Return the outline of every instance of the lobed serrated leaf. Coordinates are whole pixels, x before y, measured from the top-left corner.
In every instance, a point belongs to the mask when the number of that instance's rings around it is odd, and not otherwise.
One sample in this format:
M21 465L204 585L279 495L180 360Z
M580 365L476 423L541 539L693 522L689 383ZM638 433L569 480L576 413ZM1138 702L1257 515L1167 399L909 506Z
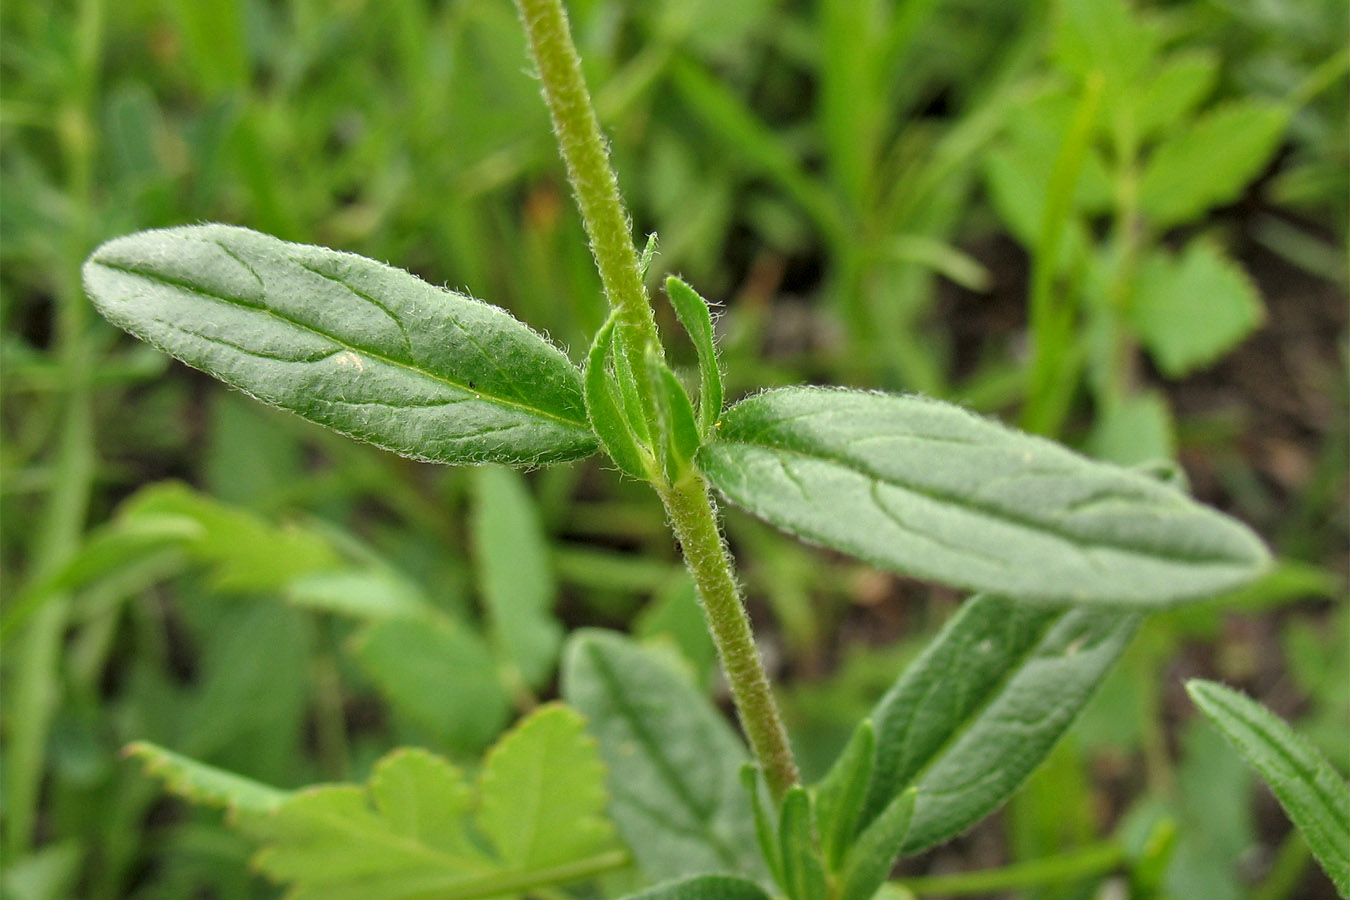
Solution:
M146 773L161 779L169 791L195 803L221 807L246 813L264 814L274 811L291 796L289 792L210 766L151 743L142 741L132 743L125 748L124 754L141 762Z
M1343 897L1350 897L1350 784L1333 770L1329 762L1276 716L1252 699L1217 683L1194 679L1185 684L1192 699L1253 768L1261 774Z
M1140 204L1145 214L1156 227L1165 228L1195 219L1212 207L1236 199L1244 187L1260 173L1277 149L1288 124L1290 113L1286 107L1259 100L1247 100L1212 109L1183 129L1178 129L1159 145L1145 165L1139 188Z
M495 848L497 856L513 868L539 869L600 853L615 846L616 837L613 826L604 816L608 796L605 786L605 770L599 757L595 740L586 733L584 720L574 711L558 704L543 706L497 744L487 758L480 779L480 806L477 823Z
M1177 258L1160 251L1149 256L1139 266L1129 316L1142 341L1165 374L1175 379L1214 361L1249 335L1261 322L1265 311L1257 290L1241 267L1206 240L1195 240Z
M104 317L149 343L263 401L397 453L432 462L538 465L588 456L596 442L586 419L579 374L560 351L500 308L427 284L406 272L352 254L286 242L245 229L221 225L199 225L148 231L114 239L95 250L83 268L84 287Z
M592 630L574 632L564 651L562 690L567 702L585 715L608 767L612 817L640 867L653 880L676 877L692 871L735 873L762 879L765 873L756 845L754 819L738 773L748 754L737 736L707 698L698 692L681 672L658 655L617 634Z
M448 761L422 750L398 749L377 763L368 785L325 785L294 793L270 815L250 817L245 830L265 844L254 859L259 871L287 885L290 900L408 900L433 897L454 900L507 897L593 876L624 864L628 856L612 844L612 829L599 815L605 803L601 772L576 714L553 705L536 711L507 736L490 757L482 777L482 794L476 804L462 772ZM468 827L468 816L477 805L483 833L499 852L491 853ZM519 800L503 820L502 803ZM548 796L544 796L560 772L563 782ZM574 764L579 777L567 780Z
M1139 473L1087 459L1045 439L1019 433L950 404L925 398L810 388L772 390L748 399L724 412L716 439L700 448L697 461L708 479L730 500L791 534L862 558L881 567L957 586L1041 601L1157 606L1213 593L1242 584L1266 569L1270 557L1259 539L1244 526Z
M871 717L877 734L875 767L861 821L870 824L905 788L918 787L915 811L900 852L907 856L955 835L997 808L1046 756L1077 715L1137 627L1138 615L1105 610L1060 610L1021 605L1003 598L978 596L969 600L875 707Z

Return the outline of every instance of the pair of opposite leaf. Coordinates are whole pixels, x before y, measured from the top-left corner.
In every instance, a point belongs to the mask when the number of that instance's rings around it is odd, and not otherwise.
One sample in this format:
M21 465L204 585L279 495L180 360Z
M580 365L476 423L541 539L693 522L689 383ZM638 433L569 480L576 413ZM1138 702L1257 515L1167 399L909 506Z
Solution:
M1211 594L1248 581L1268 565L1266 548L1246 527L1144 474L1092 461L1049 441L1025 435L938 400L811 387L764 391L725 410L708 305L678 278L667 281L671 302L699 352L698 410L657 353L630 353L614 318L595 337L584 376L554 345L496 306L433 286L404 271L347 253L291 243L234 226L201 225L142 232L111 241L96 250L84 267L85 288L106 318L157 347L267 403L401 454L428 461L532 466L583 458L602 444L623 471L646 480L674 480L695 468L729 499L787 532L892 570L964 588L1042 602L1156 606Z

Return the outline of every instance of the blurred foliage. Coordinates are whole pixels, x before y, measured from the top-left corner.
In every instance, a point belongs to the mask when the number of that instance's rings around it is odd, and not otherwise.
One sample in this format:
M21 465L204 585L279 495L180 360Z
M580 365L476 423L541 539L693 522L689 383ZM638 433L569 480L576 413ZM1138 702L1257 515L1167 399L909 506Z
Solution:
M0 424L4 809L0 897L265 898L275 890L247 869L248 846L212 813L169 802L119 751L141 739L286 789L318 780L362 780L391 745L423 745L470 768L513 719L556 692L552 659L561 627L610 624L676 649L702 684L717 686L711 650L655 499L590 462L530 474L434 469L359 446L212 385L94 318L79 286L79 262L103 239L138 228L217 220L362 253L503 305L580 356L605 308L552 145L514 11L506 0L376 3L365 0L69 0L0 5ZM1129 847L1136 896L1319 896L1296 836L1254 819L1252 776L1207 726L1189 719L1178 676L1205 673L1248 686L1345 769L1350 768L1350 628L1344 598L1347 536L1344 335L1318 334L1334 359L1300 363L1275 415L1310 395L1312 412L1263 443L1269 412L1181 399L1254 334L1289 335L1281 317L1315 302L1343 309L1350 216L1350 118L1344 5L1333 0L1230 0L1156 3L833 0L811 3L578 0L572 19L638 232L660 234L658 265L726 303L718 333L734 392L804 380L922 391L1009 415L1119 462L1183 459L1203 496L1253 521L1286 562L1242 595L1153 618L1063 747L1005 813L1009 834L995 860L971 850L966 867L1047 857L1108 838ZM915 648L951 612L953 598L796 545L734 513L726 520L808 773L819 773ZM1274 256L1323 300L1291 298L1253 266ZM1083 897L1090 884L1029 895Z

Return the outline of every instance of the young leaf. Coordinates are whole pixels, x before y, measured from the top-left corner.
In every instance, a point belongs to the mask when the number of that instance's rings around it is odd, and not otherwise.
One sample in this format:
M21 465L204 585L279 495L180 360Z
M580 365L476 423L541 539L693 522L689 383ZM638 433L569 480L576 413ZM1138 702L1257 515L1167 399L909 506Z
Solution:
M222 807L247 813L263 814L272 812L290 797L290 793L199 762L148 742L135 742L125 748L124 755L141 760L146 772L163 780L169 791L195 803Z
M1248 183L1257 176L1276 150L1288 124L1290 114L1286 107L1255 100L1231 103L1207 113L1185 128L1177 130L1157 148L1146 164L1140 186L1140 204L1155 227L1164 228L1195 219L1211 207L1234 200Z
M877 734L876 761L861 822L870 823L908 786L919 788L914 816L900 851L907 856L956 834L999 806L1046 756L1082 708L1135 629L1139 616L1107 610L1062 610L1020 605L1004 598L978 595L967 602L878 704L871 715Z
M805 788L796 784L788 791L783 800L779 826L780 853L783 875L783 887L791 900L825 900L826 886L824 871L815 840L810 797Z
M1334 771L1325 758L1290 729L1287 724L1250 698L1217 683L1194 679L1185 684L1192 699L1254 769L1263 776L1343 897L1350 897L1350 785Z
M585 374L585 399L588 416L602 446L623 472L635 478L646 479L651 464L647 453L640 445L629 423L621 387L616 378L609 373L609 366L613 356L613 343L617 317L616 313L610 317L595 336L588 356Z
M750 799L759 849L775 882L781 885L785 883L781 848L778 838L778 831L768 812L765 793L761 788L761 771L757 765L747 762L741 768L742 785Z
M701 875L665 883L637 894L627 896L622 900L769 900L768 895L756 883L740 878L717 875Z
M701 447L697 460L710 481L730 500L788 532L893 570L958 586L1035 600L1156 606L1222 591L1252 579L1269 564L1262 542L1244 526L1143 475L1087 459L1047 440L1016 432L953 405L926 398L807 388L790 388L762 393L737 404L723 415L716 440Z
M501 467L484 467L475 472L475 503L472 533L478 577L495 645L530 687L538 690L552 674L561 642L562 628L552 613L557 588L551 567L550 550L535 504L522 475Z
M838 871L853 840L866 795L875 757L875 731L870 719L864 719L857 727L847 744L829 771L816 788L816 819L827 868L832 872Z
M574 711L557 704L542 707L498 744L488 756L480 780L479 826L495 848L497 857L513 868L539 869L598 854L613 847L617 839L612 824L603 816L608 797L605 787L605 772L593 738L585 732L585 721Z
M1214 361L1241 342L1260 324L1264 311L1259 295L1246 272L1209 242L1196 239L1176 259L1161 251L1148 256L1140 267L1130 309L1132 323L1163 373L1175 379Z
M584 629L573 634L564 651L562 690L567 702L585 715L609 770L612 817L642 870L653 880L675 877L694 871L733 873L762 878L765 873L756 845L755 828L749 801L741 786L739 772L747 753L728 723L676 668L658 655L617 634Z
M595 439L586 420L579 373L559 350L501 309L427 284L406 272L351 254L286 242L241 228L204 224L143 232L111 240L96 250L83 267L84 287L104 317L149 343L263 401L400 454L434 462L536 465L581 458L595 451Z
M697 353L700 375L699 416L700 431L705 436L709 435L722 410L724 394L723 379L718 363L711 315L708 303L681 279L671 276L666 281L667 294L679 320L693 342Z
M661 402L661 427L667 477L676 481L682 472L686 471L700 444L700 434L689 398L683 386L673 372L653 355L649 359L655 379L662 389Z
M895 796L862 832L849 848L839 880L838 897L842 900L871 900L894 866L911 825L916 803L917 789L910 788Z

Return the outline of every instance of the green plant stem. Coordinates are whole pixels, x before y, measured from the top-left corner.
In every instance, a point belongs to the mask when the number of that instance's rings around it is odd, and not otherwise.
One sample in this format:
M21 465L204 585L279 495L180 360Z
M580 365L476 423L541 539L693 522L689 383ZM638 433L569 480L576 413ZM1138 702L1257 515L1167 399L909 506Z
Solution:
M740 720L775 802L800 780L785 729L754 639L753 634L705 482L694 472L675 485L658 489L669 515L687 565L693 577L729 683Z
M1002 868L943 876L920 877L899 880L895 883L919 895L945 895L950 896L992 893L1059 883L1067 881L1104 875L1120 867L1127 860L1124 848L1114 841L1082 848L1062 855L1016 864Z
M560 0L517 0L558 142L609 304L619 313L620 345L634 374L647 372L646 348L661 349L653 313L642 279L639 259L608 152L584 79L565 11ZM646 403L652 400L646 377L637 378Z
M660 352L661 346L645 288L628 218L586 85L561 0L517 0L560 148L609 303L619 315L621 346L634 373L648 373L647 348ZM652 482L665 506L700 595L742 725L775 801L799 780L787 735L760 658L705 481L695 472L687 469L681 477ZM646 377L638 377L648 423L658 421L652 386Z
M1057 434L1068 411L1076 378L1067 370L1076 310L1070 301L1056 299L1055 280L1059 270L1061 240L1072 216L1074 195L1080 171L1089 149L1103 88L1103 77L1096 72L1084 84L1082 97L1056 158L1047 190L1047 199L1034 255L1030 292L1030 319L1032 338L1032 353L1027 401L1022 417L1022 427L1030 432L1052 436Z

